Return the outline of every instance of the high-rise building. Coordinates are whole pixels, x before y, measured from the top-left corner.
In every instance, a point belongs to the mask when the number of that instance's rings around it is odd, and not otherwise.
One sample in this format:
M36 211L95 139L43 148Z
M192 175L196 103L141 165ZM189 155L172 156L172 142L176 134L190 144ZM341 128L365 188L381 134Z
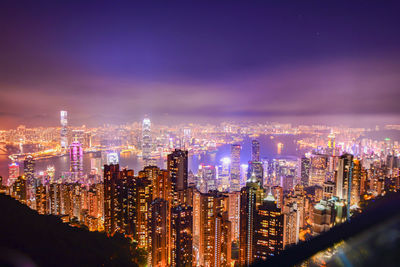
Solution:
M232 226L231 230L232 236L232 241L238 241L239 239L240 225L240 192L238 191L233 191L235 192L230 192L228 193L229 201L229 206L228 210L229 220L230 221Z
M134 233L134 222L134 213L135 209L134 196L135 181L133 170L119 170L119 165L104 165L104 225L106 233L112 235L116 232L119 232L128 235L133 235Z
M36 202L36 209L39 214L43 214L43 215L48 213L47 199L46 186L42 185L38 185L40 186L37 186L35 194L36 194L36 198L35 196Z
M61 111L60 114L61 131L60 134L61 142L60 140L61 148L63 149L67 149L68 147L68 124L67 115L67 111Z
M161 267L167 266L171 266L171 240L170 236L171 232L170 209L170 205L168 201L162 199L156 198L151 204L151 213L149 226L151 243L151 265Z
M347 206L344 200L340 200L336 197L331 198L333 199L327 200L322 200L317 203L314 207L312 211L312 230L314 235L317 235L321 233L329 230L333 226L345 222L347 217Z
M252 140L252 144L251 157L251 161L254 162L260 162L260 145L259 141L255 140Z
M143 119L142 128L142 155L143 161L145 166L151 165L152 162L151 157L152 148L151 129L151 122L149 118L145 118Z
M283 207L283 196L284 196L283 192L283 188L280 186L274 186L272 187L271 188L271 192L275 199L277 203L277 207L282 209Z
M256 261L261 260L265 260L269 257L276 255L283 250L284 219L281 209L277 207L276 202L274 198L270 192L258 208L255 215L254 230L254 250L253 254Z
M70 170L76 180L77 179L82 178L83 174L83 153L82 144L78 141L73 141L70 146Z
M351 189L352 181L351 181L353 173L353 155L349 154L343 154L339 159L338 165L338 169L336 175L336 196L340 199L344 199L348 204L350 203L351 193Z
M34 158L30 155L29 155L25 158L24 163L24 173L25 177L28 182L32 182L33 184L34 176L35 166L35 162Z
M281 186L283 189L283 191L289 191L293 189L295 180L294 182L295 177L292 175L282 175L281 178Z
M317 154L312 154L311 159L311 165L310 174L309 185L312 186L317 185L322 186L326 179L327 170L328 166L328 159L327 155Z
M18 179L19 175L19 167L18 163L14 162L13 161L10 165L9 163L9 173L8 180L5 181L5 185L8 186L10 186Z
M27 181L25 177L26 176L19 176L13 185L12 184L13 190L13 197L22 202L22 203L26 203L27 199Z
M254 229L257 206L261 204L261 201L263 193L261 188L257 179L254 174L248 179L246 186L241 189L240 204L240 222L239 245L239 262L240 266L249 266L253 263L254 259L254 243L255 245L254 234L255 234Z
M178 206L171 209L172 225L171 229L172 239L172 253L171 251L172 266L192 266L193 258L193 208L189 206L178 205Z
M49 213L55 215L66 214L66 212L63 212L62 209L63 204L62 201L62 184L52 183L49 186L48 195L49 193Z
M335 189L335 183L331 181L326 181L323 185L323 192L322 199L324 200L328 200L330 199L336 194Z
M310 174L311 162L309 158L304 157L302 158L301 159L301 181L302 185L307 186L308 186L309 182Z
M149 231L149 222L151 210L152 196L152 181L145 177L141 178L140 177L137 179L135 179L134 188L134 217L133 221L134 225L134 238L138 243L138 247L144 249L148 252L151 245L151 241Z
M26 182L26 196L27 204L30 206L35 197L35 188L36 184L35 175L35 162L34 158L30 155L29 155L25 158L24 163L24 174Z
M229 157L226 157L221 159L221 164L218 166L217 171L217 190L223 192L225 192L229 190L230 166L231 162L231 161Z
M216 170L214 166L210 165L200 165L199 168L199 174L201 178L200 190L202 193L206 193L209 191L217 190Z
M188 185L188 151L176 149L172 153L168 155L167 164L167 169L171 177L172 189L174 196L171 205L175 207L178 203L178 192L181 191L186 190Z
M360 192L361 174L362 176L361 169L361 165L360 160L356 159L354 159L353 162L352 181L350 199L350 207L355 206L353 205L357 206L360 200Z
M197 246L199 250L198 255L199 255L198 264L201 266L227 266L230 262L230 250L231 242L230 223L228 220L227 207L228 209L228 196L222 193L215 191L213 191L206 194L199 194L199 199L194 204L200 206L194 208L198 210L199 214L194 214L194 218L199 224L199 232L194 234L198 234L198 237L193 237L199 239ZM196 216L199 217L197 221Z
M283 208L282 212L284 216L284 222L283 243L283 248L286 248L288 246L292 245L297 244L299 240L300 220L300 213L297 207L297 203L295 202L290 202L286 204L285 204Z
M260 185L260 187L263 187L264 182L263 179L264 175L264 171L262 162L252 161L250 161L248 167L249 165L247 176L247 178L251 178L249 177L254 174L258 181Z
M230 187L230 192L236 191L240 191L240 157L241 145L239 144L233 144L231 147L231 168Z

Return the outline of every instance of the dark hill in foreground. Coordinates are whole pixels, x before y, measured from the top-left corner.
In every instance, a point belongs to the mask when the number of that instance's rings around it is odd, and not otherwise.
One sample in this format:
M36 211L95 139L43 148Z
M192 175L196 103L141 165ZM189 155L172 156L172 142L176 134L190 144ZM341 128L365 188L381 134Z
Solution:
M108 238L105 234L94 232L90 232L84 229L75 228L63 223L58 217L50 215L40 215L35 211L6 195L0 194L0 266L109 266L135 266L130 259L129 244L127 240L121 237Z

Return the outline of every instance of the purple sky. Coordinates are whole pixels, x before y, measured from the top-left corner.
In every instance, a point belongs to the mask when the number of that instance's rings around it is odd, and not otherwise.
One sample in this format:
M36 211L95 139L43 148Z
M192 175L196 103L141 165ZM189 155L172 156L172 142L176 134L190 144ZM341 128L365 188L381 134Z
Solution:
M104 123L133 122L148 114L157 122L191 121L248 120L274 120L307 123L315 122L342 123L354 125L400 121L400 18L396 1L295 1L290 4L266 4L261 1L227 2L195 4L191 1L167 3L135 4L107 2L60 3L29 1L2 1L0 5L0 129L25 124L29 126L58 125L59 109L69 110L71 124L97 125Z

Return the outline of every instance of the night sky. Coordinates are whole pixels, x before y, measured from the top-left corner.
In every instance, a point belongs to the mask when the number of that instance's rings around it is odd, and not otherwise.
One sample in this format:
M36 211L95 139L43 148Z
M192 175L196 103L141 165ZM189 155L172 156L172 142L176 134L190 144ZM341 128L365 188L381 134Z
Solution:
M147 114L156 122L217 122L222 120L287 121L298 123L322 122L353 125L395 122L400 122L400 6L393 1L283 1L231 1L195 3L191 1L172 2L166 1L143 4L114 1L93 1L62 3L58 1L0 1L0 130L23 124L30 126L45 126L58 125L60 109L68 110L72 125L134 122Z

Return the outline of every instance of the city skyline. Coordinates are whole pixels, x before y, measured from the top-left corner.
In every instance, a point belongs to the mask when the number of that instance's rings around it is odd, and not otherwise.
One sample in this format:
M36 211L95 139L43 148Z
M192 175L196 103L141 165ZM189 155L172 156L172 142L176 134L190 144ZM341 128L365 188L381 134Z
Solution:
M24 3L3 2L0 23L8 25L2 32L0 71L0 124L2 129L13 128L21 124L31 126L56 126L59 119L56 114L60 110L68 110L73 115L69 124L96 126L108 123L123 123L140 120L146 113L156 122L172 123L176 121L195 122L219 122L225 120L279 121L297 123L316 123L325 122L360 126L381 123L399 123L400 111L397 101L399 97L399 52L400 38L397 31L399 20L394 2L388 1L381 5L366 1L356 2L263 4L259 2L223 4L177 3L159 4L157 9L152 4L124 3L117 5L101 2L94 8L88 3Z
M5 1L0 2L0 188L0 228L5 230L0 236L0 265L53 266L220 267L281 266L398 266L400 242L400 65L399 4L393 1L245 1L216 2L170 1L166 2L90 1Z

